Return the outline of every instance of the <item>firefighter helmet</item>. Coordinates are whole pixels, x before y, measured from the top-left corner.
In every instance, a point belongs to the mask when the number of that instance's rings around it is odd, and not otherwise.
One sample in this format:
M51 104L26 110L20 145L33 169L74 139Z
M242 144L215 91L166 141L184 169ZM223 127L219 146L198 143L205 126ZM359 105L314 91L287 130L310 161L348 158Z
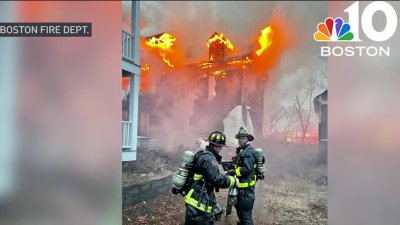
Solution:
M222 147L226 147L225 142L226 144L226 137L224 133L220 131L214 131L209 135L208 142L211 144Z
M240 128L238 132L235 136L236 140L237 139L240 137L248 137L249 141L250 141L254 140L254 136L251 135L246 128L240 127Z

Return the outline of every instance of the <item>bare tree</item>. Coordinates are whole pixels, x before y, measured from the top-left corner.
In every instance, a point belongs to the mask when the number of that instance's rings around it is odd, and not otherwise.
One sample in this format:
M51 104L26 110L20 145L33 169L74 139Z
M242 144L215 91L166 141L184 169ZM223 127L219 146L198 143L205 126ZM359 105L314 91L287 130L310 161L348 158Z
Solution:
M285 133L287 133L293 130L293 129L296 125L297 121L297 115L292 108L285 108L284 118L286 119L286 126L284 130Z
M297 114L293 107L286 107L284 111L284 118L286 121L286 125L284 129L284 133L288 136L292 136L289 134L291 133L298 128L298 122L299 122Z
M321 67L319 70L319 75L315 82L315 84L318 88L322 90L326 90L327 88L328 75L327 68L327 58L325 57L320 57L321 63Z
M311 112L313 108L313 99L312 101L314 91L316 86L315 81L314 79L309 79L305 88L301 93L295 96L295 102L293 103L293 107L297 113L297 114L300 124L302 132L302 143L304 143L305 137L306 134L309 126L311 116Z
M272 111L269 116L269 120L268 124L269 124L268 130L271 134L273 132L279 122L284 116L285 112L285 108L281 106L277 107L273 107Z

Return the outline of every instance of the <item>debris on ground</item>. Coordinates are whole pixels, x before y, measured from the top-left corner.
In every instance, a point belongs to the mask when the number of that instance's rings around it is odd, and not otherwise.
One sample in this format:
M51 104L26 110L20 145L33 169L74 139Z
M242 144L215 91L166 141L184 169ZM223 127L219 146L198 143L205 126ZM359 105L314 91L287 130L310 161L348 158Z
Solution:
M272 150L266 152L267 161L266 165L267 171L265 179L257 182L256 191L256 200L254 205L253 216L254 224L261 225L327 225L327 168L326 164L321 165L313 162L312 157L317 154L315 147L301 146L273 146ZM156 199L140 203L123 209L123 225L146 224L175 225L183 225L185 213L184 197L169 192L164 195ZM216 223L216 225L235 225L237 221L236 210L233 208L231 215ZM228 193L228 189L221 189L216 195L219 204L225 207ZM128 176L129 179L136 179L139 177ZM148 180L148 176L149 172L145 172ZM155 177L159 172L154 172ZM171 168L173 172L177 168Z

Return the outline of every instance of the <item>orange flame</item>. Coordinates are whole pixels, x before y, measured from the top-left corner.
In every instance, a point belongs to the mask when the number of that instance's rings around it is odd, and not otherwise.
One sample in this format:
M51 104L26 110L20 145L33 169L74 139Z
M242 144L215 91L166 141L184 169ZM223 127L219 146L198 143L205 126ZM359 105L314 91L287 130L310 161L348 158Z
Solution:
M171 49L174 44L176 40L176 38L172 36L173 35L167 33L163 33L160 37L157 38L154 36L149 39L145 42L146 45L150 47L159 49L159 54L162 58L162 59L169 67L174 68L174 66L168 58L167 59L166 52L172 51L171 50Z
M148 65L146 63L141 69L144 71L149 71L150 69Z
M232 50L234 49L234 47L230 41L228 39L224 38L224 34L223 33L219 34L216 33L212 38L208 39L207 43L207 47L209 48L211 43L216 42L214 41L219 41L219 43L223 44L228 48Z
M227 64L248 64L252 62L252 60L248 57L244 58L246 59L240 60L236 60L228 62Z
M174 68L174 66L166 57L165 53L161 53L160 56L161 54L162 59L169 67Z
M130 77L122 77L122 89L126 91L127 89L128 91L130 79L128 78Z
M287 21L285 13L282 8L276 8L273 13L273 14L269 23L265 28L261 29L261 35L255 36L254 41L261 47L252 53L253 57L252 68L254 69L254 73L260 76L264 76L269 69L274 68L279 64L282 56L284 52L295 47L297 45L296 38L297 30Z
M225 70L219 70L215 71L209 74L217 78L226 78L227 74Z
M260 56L265 50L271 46L272 42L272 30L271 26L269 26L261 30L261 34L258 40L260 45L260 49L256 50L256 52L254 52L258 55L256 56Z
M149 64L144 64L141 69L142 71L140 78L140 88L139 88L141 93L148 92L150 88L151 82L150 73L149 75L150 67L147 65Z
M173 36L167 33L163 33L159 38L157 38L154 36L148 40L146 41L146 45L150 47L157 48L161 49L165 51L169 50L174 44L174 42L177 40Z
M152 72L153 74L155 72L153 68L156 68L149 59L144 59L142 58L140 59L141 63L141 72L139 78L139 89L140 93L146 93L151 92L153 84L154 80L153 82ZM142 61L145 61L149 63L145 63ZM144 42L141 43L144 44Z

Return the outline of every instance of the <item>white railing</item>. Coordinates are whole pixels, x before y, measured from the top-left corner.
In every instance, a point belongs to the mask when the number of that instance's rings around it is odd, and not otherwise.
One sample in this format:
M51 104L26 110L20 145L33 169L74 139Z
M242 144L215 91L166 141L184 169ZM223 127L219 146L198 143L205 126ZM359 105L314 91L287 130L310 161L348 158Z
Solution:
M131 135L132 127L132 122L124 121L122 121L122 148L128 149L126 148L129 148L130 149L132 145Z
M124 31L122 31L122 58L128 61L133 62L134 62L134 37L130 34Z

